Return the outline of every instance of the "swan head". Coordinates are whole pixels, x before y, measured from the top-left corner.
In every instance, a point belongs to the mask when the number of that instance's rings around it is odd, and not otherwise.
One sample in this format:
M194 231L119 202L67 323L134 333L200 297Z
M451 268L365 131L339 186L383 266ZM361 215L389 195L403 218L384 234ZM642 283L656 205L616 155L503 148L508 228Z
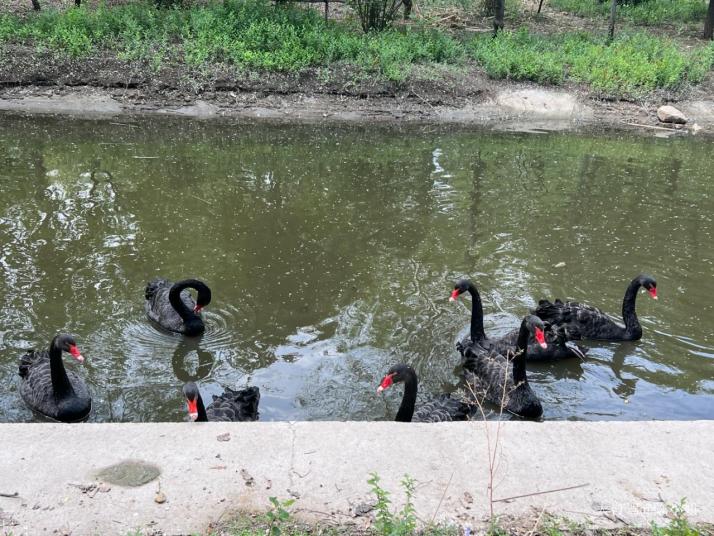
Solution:
M410 376L416 376L416 375L413 369L407 365L403 364L399 364L391 367L387 373L383 378L377 390L378 394L387 389L395 383L403 382Z
M657 292L657 283L655 279L651 276L646 274L641 274L638 278L639 283L645 288L653 299L658 299Z
M542 319L537 316L533 315L528 315L525 320L526 325L528 329L533 335L536 341L543 349L547 349L547 344L545 338L545 324Z
M456 301L458 297L465 292L469 291L469 290L473 285L471 281L465 278L459 280L455 283L454 288L449 299L451 301Z
M79 362L82 363L84 362L84 358L81 353L77 346L76 342L73 336L66 334L59 334L53 341L53 345L54 345L63 351L70 353L71 356Z
M197 280L197 282L195 286L197 291L196 304L194 308L194 313L198 314L205 307L210 304L212 295L209 287L202 282Z
M183 392L186 400L188 413L192 421L196 421L198 417L198 402L200 395L197 387L195 383L191 382L185 384L183 388Z

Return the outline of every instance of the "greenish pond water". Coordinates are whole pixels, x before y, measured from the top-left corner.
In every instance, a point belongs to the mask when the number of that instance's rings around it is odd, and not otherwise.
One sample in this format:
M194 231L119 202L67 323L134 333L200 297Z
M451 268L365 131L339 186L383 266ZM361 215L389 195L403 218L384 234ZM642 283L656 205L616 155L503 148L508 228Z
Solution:
M662 139L566 134L497 133L440 127L413 128L300 126L165 119L86 120L0 115L0 258L2 294L0 337L0 423L35 420L17 392L17 359L28 346L45 348L58 330L74 333L87 362L73 366L87 381L94 395L94 421L180 421L187 418L180 387L188 379L198 379L204 396L253 383L261 388L261 420L370 420L394 418L402 388L377 396L376 387L389 366L400 361L412 364L420 375L420 396L452 390L458 386L456 340L467 331L471 300L447 301L455 278L472 276L483 293L487 333L497 335L519 325L519 318L542 297L573 298L596 305L619 317L626 284L641 271L658 278L659 301L640 293L637 305L645 336L636 343L592 343L588 359L529 366L529 379L544 405L544 419L693 419L714 417L714 336L712 330L714 287L712 140L693 138ZM196 340L158 330L143 316L144 283L156 275L177 279L194 276L208 282L214 299L205 312L207 334Z

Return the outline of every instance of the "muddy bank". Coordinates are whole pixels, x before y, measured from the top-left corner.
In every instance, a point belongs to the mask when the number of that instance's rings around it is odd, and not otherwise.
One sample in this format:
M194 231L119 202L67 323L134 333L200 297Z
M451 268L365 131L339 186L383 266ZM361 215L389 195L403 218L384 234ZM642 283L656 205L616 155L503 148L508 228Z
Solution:
M556 130L586 127L645 129L657 135L669 135L674 132L714 133L714 83L711 79L702 85L678 94L660 93L644 103L600 100L577 85L558 88L491 80L474 66L448 71L418 68L405 83L398 84L367 76L348 66L326 69L310 69L297 74L245 72L230 66L216 66L198 71L182 65L170 65L154 68L142 62L121 61L109 53L79 60L73 60L19 45L5 48L0 68L0 110L42 113L102 114L107 115L145 113L172 114L206 118L215 117L262 118L277 120L379 122L431 122L473 125L499 129L534 130ZM689 117L688 125L677 129L659 123L656 114L658 106L672 102Z

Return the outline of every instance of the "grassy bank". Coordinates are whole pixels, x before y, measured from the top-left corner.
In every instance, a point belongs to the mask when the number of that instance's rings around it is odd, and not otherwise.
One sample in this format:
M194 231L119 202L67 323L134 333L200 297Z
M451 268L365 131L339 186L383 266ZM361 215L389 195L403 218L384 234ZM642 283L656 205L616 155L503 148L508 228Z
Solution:
M625 3L617 8L619 18L639 24L660 24L677 25L694 23L699 25L703 24L707 6L706 0L648 0L647 2L631 3ZM600 17L605 18L609 16L610 2L593 0L551 0L551 5L560 10L586 17Z
M447 67L457 73L483 69L491 78L530 81L555 85L571 82L586 85L598 95L613 97L639 97L658 89L671 90L702 81L714 64L714 44L685 49L669 38L624 30L612 44L605 43L604 36L581 32L567 32L550 35L524 31L506 31L493 40L488 34L458 35L423 21L378 33L363 34L355 20L324 21L318 12L292 5L274 6L265 0L228 0L182 9L157 9L153 3L143 2L93 9L49 10L23 17L10 14L0 15L0 45L18 44L74 59L86 58L100 53L114 55L122 61L141 61L156 72L168 65L185 65L198 70L206 66L223 65L242 70L260 71L299 72L309 68L348 68L358 76L367 76L398 83L408 80L417 66ZM603 8L592 0L553 0L554 4L573 8L588 5ZM691 10L701 7L701 0L676 0ZM674 0L652 0L647 5L673 4Z

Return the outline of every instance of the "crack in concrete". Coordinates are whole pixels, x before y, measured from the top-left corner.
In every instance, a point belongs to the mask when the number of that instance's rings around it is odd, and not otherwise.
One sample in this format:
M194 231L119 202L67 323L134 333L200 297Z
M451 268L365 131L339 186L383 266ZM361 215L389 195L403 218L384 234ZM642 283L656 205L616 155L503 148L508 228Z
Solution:
M290 461L289 478L290 490L294 489L294 481L293 476L296 472L294 467L295 459L295 446L296 438L295 421L289 421L288 423L291 434L291 448Z

